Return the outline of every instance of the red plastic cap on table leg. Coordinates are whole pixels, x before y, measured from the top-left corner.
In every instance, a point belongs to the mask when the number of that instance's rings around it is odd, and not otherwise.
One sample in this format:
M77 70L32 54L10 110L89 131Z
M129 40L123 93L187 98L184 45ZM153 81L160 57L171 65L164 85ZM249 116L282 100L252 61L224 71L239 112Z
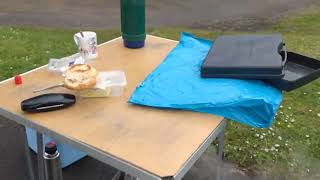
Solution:
M15 84L17 85L22 84L22 77L20 75L16 75L14 79L15 79Z

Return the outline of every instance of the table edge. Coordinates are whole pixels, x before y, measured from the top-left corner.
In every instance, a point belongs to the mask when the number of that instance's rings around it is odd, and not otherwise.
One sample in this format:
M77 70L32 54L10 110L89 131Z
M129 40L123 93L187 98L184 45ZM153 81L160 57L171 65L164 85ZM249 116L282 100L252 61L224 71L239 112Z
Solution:
M195 163L208 148L213 141L220 135L221 132L222 134L226 126L226 123L227 119L222 117L221 117L222 119L215 129L211 132L209 136L202 142L197 149L189 158L180 169L173 177L174 180L179 180L183 178L184 176L191 168Z

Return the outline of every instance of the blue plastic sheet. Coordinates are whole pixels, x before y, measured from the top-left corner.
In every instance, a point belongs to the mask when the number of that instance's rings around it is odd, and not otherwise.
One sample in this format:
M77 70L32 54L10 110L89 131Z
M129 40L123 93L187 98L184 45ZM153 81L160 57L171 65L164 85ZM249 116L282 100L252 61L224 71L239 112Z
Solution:
M255 80L221 79L216 78L212 79L204 79L200 77L200 68L204 59L212 45L212 41L201 39L186 33L182 33L179 44L171 51L163 62L136 88L129 101L130 103L161 108L172 108L213 114L225 117L232 120L254 127L264 128L270 126L281 103L282 99L282 92L275 88L261 81Z

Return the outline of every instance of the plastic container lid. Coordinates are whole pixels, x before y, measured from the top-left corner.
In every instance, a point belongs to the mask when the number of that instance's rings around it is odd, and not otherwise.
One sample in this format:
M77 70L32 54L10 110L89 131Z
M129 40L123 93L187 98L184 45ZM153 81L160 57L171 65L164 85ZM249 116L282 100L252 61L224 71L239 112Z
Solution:
M125 73L122 71L108 71L104 72L100 72L98 78L102 78L101 79L103 83L100 85L108 87L113 86L126 86L127 84ZM99 82L99 79L98 80Z
M16 86L17 85L23 84L22 83L22 76L20 75L16 75L14 78Z
M108 97L109 96L113 97L122 95L124 91L124 88L127 84L127 82L125 74L123 71L107 71L105 72L100 72L98 76L98 82L95 88L106 89L109 93Z

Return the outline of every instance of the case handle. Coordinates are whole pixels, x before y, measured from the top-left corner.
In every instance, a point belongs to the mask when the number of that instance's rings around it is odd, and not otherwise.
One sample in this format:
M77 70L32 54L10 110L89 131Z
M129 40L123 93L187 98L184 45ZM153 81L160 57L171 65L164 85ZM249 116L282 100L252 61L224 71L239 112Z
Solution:
M282 63L283 69L287 61L288 56L287 49L285 43L282 43L281 50L279 47L279 52L282 57Z

